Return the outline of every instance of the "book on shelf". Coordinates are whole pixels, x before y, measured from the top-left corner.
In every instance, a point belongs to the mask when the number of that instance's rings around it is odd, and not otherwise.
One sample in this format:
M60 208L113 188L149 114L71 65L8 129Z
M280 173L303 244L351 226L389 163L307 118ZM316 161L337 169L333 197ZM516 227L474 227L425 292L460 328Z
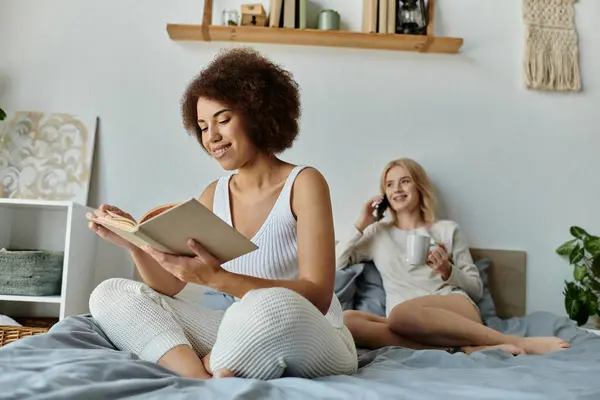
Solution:
M398 0L363 0L362 31L364 33L383 33L392 34L396 33L397 7Z
M388 1L387 32L388 34L392 34L396 33L396 29L397 9L398 1L396 0L386 0Z
M362 32L367 33L377 33L378 13L378 0L363 0L363 13L362 28Z
M307 23L308 1L309 0L298 0L298 7L297 11L298 27L300 29L307 29L308 26Z
M295 28L304 29L308 28L308 23L307 19L308 12L309 0L270 0L270 9L268 23L268 27L295 29Z
M296 0L283 0L283 27L293 29L296 27Z
M269 27L279 28L281 26L282 18L283 4L283 0L270 0Z
M196 198L192 198L187 201L155 207L142 216L139 221L108 211L105 216L96 219L96 223L100 224L138 247L147 245L167 253L178 255L195 256L188 245L188 239L194 239L207 251L223 263L258 249L256 245L204 206Z
M389 33L387 32L388 26L388 4L389 4L388 0L379 0L379 4L378 5L379 9L378 16L378 25L377 32L380 33Z

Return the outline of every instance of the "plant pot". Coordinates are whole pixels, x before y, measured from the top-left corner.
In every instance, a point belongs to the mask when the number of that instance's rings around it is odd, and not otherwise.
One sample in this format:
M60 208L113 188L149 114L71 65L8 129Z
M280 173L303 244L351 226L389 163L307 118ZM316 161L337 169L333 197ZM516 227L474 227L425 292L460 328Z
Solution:
M582 326L582 328L598 330L600 330L600 317L597 316L599 315L592 315L594 316L590 316L586 324Z

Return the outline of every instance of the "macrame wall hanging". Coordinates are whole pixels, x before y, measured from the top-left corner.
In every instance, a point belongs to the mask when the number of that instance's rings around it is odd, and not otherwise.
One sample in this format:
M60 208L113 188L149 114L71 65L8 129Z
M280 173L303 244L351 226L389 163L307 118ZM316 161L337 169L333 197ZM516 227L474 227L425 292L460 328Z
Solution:
M524 77L526 88L540 90L567 91L580 91L582 87L580 73L578 43L578 36L575 28L574 11L574 4L578 0L523 0L523 9L525 29Z

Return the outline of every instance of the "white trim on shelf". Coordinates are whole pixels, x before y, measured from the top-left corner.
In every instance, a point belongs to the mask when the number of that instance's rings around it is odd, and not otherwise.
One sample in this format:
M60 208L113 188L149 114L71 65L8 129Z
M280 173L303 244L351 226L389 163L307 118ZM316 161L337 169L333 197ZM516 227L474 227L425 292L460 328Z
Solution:
M20 302L43 303L61 303L61 296L34 296L12 295L0 295L0 301L16 301Z
M0 204L4 204L20 206L29 206L52 207L69 207L73 206L74 202L70 201L55 201L49 200L27 199L18 199L4 198L0 198Z

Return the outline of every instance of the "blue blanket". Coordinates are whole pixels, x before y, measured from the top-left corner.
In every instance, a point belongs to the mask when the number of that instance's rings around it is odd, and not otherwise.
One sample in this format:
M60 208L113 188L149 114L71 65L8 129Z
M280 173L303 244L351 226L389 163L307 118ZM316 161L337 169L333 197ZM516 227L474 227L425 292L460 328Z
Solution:
M139 360L134 355L116 350L90 316L69 317L54 326L50 333L19 340L0 349L0 399L129 399L133 398L154 399L339 399L359 398L370 399L434 399L463 400L467 398L488 399L600 399L600 337L578 329L567 319L544 313L535 313L523 318L504 321L498 319L488 321L488 325L504 332L527 336L556 334L572 343L571 349L542 356L511 356L498 350L475 353L470 356L463 354L451 355L442 351L416 351L391 347L363 354L359 359L360 369L354 376L335 376L312 380L284 378L266 382L233 378L205 381L182 378L155 364Z

